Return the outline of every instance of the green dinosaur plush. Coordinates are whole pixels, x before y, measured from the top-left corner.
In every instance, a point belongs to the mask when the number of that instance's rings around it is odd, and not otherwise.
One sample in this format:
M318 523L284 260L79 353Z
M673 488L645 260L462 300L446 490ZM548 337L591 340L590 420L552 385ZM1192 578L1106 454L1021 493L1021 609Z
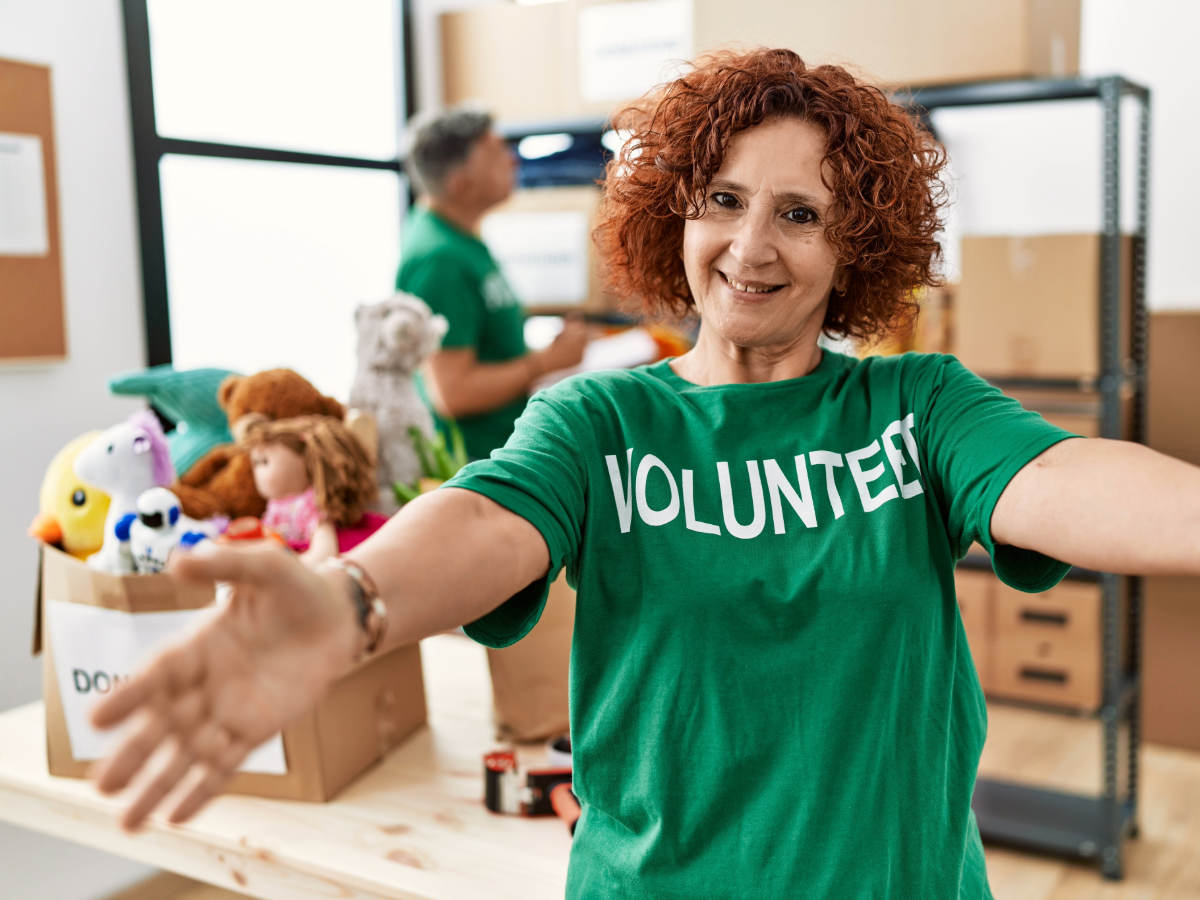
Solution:
M225 378L236 373L226 370L210 368L176 371L170 363L143 370L112 376L109 380L109 389L113 394L144 397L176 426L167 436L172 461L179 473L184 474L213 447L233 441L225 412L217 402L217 389Z

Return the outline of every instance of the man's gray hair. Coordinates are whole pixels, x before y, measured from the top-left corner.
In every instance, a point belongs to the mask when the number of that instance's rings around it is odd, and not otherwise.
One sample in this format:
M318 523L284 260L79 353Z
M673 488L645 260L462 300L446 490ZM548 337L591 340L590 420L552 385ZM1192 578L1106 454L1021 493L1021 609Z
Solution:
M489 132L493 124L493 118L489 112L473 106L460 106L449 109L419 114L409 122L404 160L406 170L421 192L439 197L444 190L446 182L456 169L464 163L479 139Z

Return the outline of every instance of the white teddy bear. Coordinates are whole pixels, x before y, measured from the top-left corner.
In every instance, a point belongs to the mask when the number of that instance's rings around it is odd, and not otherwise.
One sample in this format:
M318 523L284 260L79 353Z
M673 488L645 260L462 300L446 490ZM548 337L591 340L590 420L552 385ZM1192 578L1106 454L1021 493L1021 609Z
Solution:
M422 300L410 294L400 292L379 303L359 306L355 313L358 336L357 370L349 398L351 407L371 412L376 420L378 431L378 454L376 474L379 491L378 508L388 515L398 508L391 485L397 481L412 485L422 474L420 462L408 431L415 425L427 436L433 436L433 421L413 382L413 374L421 363L439 348L448 326L444 316L434 314Z

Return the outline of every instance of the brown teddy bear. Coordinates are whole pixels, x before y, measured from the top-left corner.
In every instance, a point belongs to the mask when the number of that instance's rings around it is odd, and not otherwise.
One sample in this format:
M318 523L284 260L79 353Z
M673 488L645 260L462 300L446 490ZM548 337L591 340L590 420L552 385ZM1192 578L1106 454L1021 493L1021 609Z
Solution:
M336 399L323 395L305 379L294 371L280 368L246 376L230 376L220 384L217 398L228 419L235 440L239 440L249 425L255 422L290 418L306 415L327 415L342 419L345 413L343 405ZM184 513L193 518L263 516L267 502L257 493L249 457L240 444L226 444L214 447L171 486L171 490L179 497Z

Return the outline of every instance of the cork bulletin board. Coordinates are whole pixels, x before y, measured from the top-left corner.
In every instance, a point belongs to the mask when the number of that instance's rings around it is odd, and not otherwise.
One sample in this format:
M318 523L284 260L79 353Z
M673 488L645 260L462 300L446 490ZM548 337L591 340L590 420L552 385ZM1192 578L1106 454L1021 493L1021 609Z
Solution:
M50 70L42 66L0 59L0 364L62 360L67 356L64 313Z

